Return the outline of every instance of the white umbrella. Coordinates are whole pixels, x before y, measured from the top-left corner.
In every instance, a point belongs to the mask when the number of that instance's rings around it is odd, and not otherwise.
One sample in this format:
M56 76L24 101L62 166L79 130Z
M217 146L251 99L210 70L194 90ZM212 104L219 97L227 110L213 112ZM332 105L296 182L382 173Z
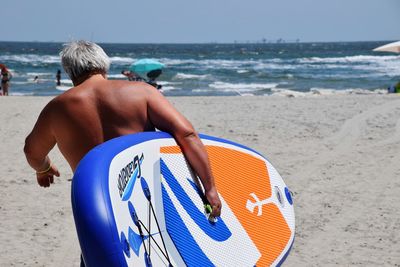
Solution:
M398 42L393 42L376 48L372 50L374 51L387 52L391 52L400 53L400 41L396 41Z

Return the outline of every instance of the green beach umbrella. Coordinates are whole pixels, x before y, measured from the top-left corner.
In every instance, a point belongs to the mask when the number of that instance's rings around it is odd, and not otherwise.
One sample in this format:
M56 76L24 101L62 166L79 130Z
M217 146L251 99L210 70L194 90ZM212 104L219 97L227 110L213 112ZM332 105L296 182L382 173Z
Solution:
M156 60L152 59L144 58L146 59L141 59L133 63L130 67L130 71L134 72L142 76L145 76L148 72L156 70L160 70L164 68L166 66L165 65Z

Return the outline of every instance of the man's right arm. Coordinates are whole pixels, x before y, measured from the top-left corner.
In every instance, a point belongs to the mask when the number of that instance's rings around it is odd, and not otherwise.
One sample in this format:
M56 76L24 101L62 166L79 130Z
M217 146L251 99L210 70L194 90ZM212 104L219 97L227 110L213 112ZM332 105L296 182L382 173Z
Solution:
M199 176L204 188L206 197L212 208L212 217L220 216L221 208L221 201L220 201L211 170L207 153L205 148L190 122L172 106L164 96L153 87L148 89L150 93L148 96L148 116L157 129L170 133L175 139L192 168L198 176Z
M27 137L25 141L24 152L27 160L29 164L36 172L37 181L40 186L45 187L49 187L54 180L54 176L60 176L60 175L56 167L51 162L48 156L49 151L53 148L56 143L56 141L51 129L51 124L49 116L50 114L48 106L46 106L41 113L31 133Z

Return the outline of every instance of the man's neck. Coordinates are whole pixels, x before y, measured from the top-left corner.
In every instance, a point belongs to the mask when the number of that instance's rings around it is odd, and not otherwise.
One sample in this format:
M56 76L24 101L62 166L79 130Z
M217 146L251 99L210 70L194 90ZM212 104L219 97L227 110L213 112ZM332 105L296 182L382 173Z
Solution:
M74 86L77 86L83 83L83 82L90 81L102 80L106 79L106 74L100 74L96 73L98 74L90 74L82 76L78 78L73 81Z

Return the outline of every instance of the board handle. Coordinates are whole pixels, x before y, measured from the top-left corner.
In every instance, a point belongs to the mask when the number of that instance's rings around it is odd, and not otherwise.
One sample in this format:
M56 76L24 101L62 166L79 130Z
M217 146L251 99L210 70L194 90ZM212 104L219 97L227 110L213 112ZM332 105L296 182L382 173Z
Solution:
M217 218L211 215L212 211L212 207L209 203L205 203L204 206L205 214L210 223L214 223L213 224L217 222ZM204 203L204 198L203 201ZM207 201L206 199L205 201Z

